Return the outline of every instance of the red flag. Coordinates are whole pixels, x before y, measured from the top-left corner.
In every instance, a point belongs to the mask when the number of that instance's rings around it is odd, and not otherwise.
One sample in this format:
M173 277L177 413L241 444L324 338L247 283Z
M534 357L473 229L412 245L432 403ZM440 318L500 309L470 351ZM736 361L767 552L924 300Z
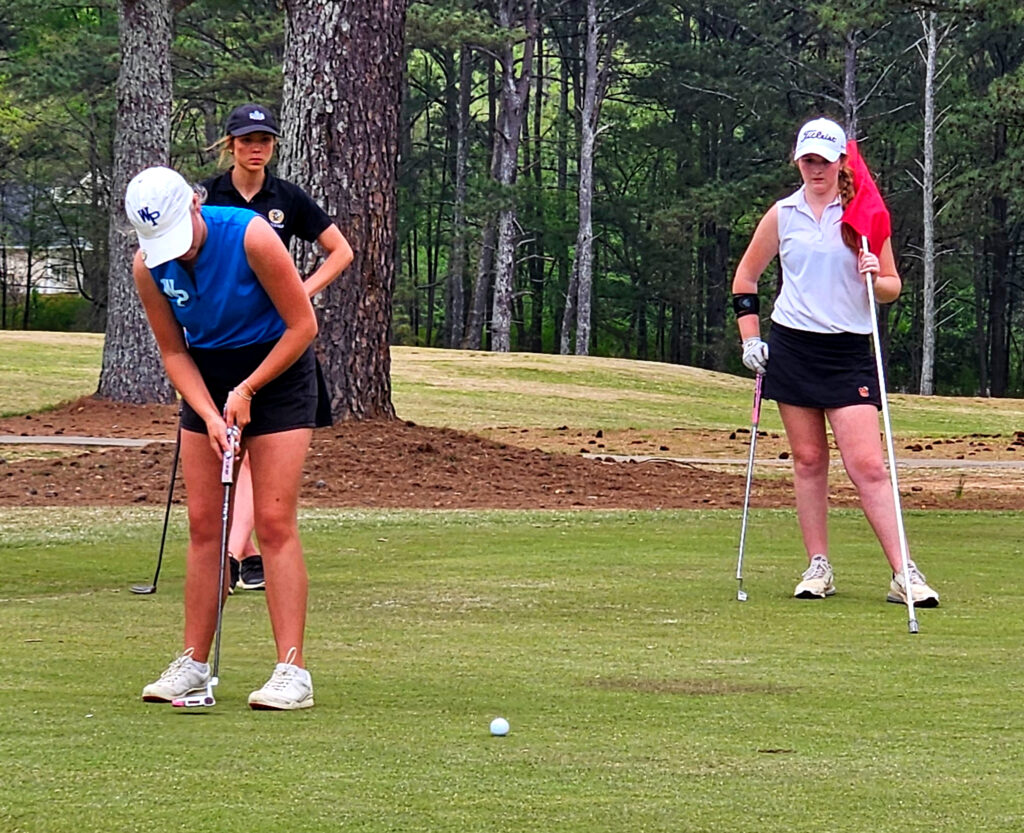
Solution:
M843 212L842 221L860 235L868 237L870 250L879 255L884 241L891 236L891 221L889 212L858 149L856 140L847 140L847 163L853 175L855 195Z

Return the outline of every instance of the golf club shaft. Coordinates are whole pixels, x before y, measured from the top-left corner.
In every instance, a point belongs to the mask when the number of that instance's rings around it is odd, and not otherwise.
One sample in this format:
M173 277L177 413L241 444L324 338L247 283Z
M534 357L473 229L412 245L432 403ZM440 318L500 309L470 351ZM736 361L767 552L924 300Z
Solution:
M169 521L169 517L173 500L181 447L181 424L179 418L176 437L175 448L172 463L172 468L168 491L163 525L157 563L153 581L153 587L155 591L161 569Z
M219 660L223 615L225 568L226 564L231 503L231 491L234 480L235 459L239 434L238 429L233 426L228 429L229 448L224 452L222 462L221 482L224 487L221 522L221 544L219 554L219 561L217 591L217 610L212 671L212 678L219 678Z
M169 522L169 518L173 500L181 447L181 426L179 418L170 479L167 496L163 525L154 577L151 585L132 585L131 589L134 594L155 594L161 570Z
M870 309L873 343L882 411L888 463L899 541L908 619L908 629L910 633L918 633L918 625L915 614L909 567L909 553L903 521L888 402L877 315L877 306L874 289L874 276L868 273L866 280ZM867 236L862 236L862 250L866 253L870 252Z
M757 372L756 376L754 396L751 419L751 439L749 448L745 490L739 544L736 577L741 589L743 576L742 570L745 546L745 541L752 481L752 477L759 423L762 392L763 374Z

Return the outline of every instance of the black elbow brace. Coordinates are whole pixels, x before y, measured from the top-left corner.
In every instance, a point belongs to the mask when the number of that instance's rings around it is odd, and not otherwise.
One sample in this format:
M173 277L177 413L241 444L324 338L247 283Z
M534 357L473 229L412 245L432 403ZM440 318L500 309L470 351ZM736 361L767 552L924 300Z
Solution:
M759 314L760 306L759 295L755 293L737 293L732 296L733 309L737 319L747 315L755 315Z

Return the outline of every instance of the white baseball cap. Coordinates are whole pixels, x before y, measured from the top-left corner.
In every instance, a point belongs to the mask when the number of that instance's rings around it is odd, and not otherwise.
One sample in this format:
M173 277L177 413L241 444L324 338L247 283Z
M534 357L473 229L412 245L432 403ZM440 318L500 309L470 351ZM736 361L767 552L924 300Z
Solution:
M832 120L825 118L818 118L808 122L801 127L798 133L794 155L794 159L798 159L805 155L816 154L831 162L838 160L846 151L846 135L842 127Z
M157 166L145 169L131 180L127 187L125 197L125 210L136 232L146 265L152 267L172 260L186 253L193 244L191 209L194 193L193 189L180 174L170 168Z

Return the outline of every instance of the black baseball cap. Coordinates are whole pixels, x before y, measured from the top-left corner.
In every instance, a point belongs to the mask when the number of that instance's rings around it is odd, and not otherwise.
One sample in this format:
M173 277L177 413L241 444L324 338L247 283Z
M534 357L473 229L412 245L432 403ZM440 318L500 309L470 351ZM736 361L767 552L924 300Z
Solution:
M227 134L231 136L240 136L256 132L265 132L276 136L280 136L277 123L272 113L266 108L256 104L244 104L232 111L227 120L226 129Z

